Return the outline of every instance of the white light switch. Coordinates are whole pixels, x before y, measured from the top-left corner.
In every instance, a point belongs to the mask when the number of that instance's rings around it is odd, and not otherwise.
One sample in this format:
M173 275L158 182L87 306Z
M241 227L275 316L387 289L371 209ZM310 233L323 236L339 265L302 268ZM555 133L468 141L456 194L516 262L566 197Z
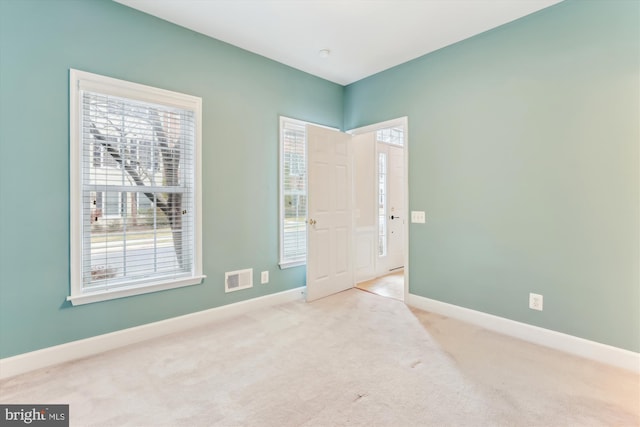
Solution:
M426 222L426 218L425 213L424 211L412 211L411 214L411 222L414 223L424 223Z

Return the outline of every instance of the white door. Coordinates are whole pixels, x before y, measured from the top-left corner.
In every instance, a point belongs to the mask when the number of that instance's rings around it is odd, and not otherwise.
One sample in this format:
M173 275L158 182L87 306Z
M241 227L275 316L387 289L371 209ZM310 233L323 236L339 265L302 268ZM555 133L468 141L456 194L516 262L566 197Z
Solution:
M378 232L376 270L377 277L383 276L394 270L402 268L404 264L404 226L405 222L404 193L404 149L398 146L377 142L377 160L376 167L378 174L376 182L378 187L377 202L377 222Z
M352 221L351 136L334 130L307 125L308 175L307 260L307 301L312 301L353 287L352 236Z
M404 221L406 221L406 216L404 210L404 150L402 147L388 146L388 208L387 212L388 234L388 246L387 251L388 257L387 264L389 271L404 267Z

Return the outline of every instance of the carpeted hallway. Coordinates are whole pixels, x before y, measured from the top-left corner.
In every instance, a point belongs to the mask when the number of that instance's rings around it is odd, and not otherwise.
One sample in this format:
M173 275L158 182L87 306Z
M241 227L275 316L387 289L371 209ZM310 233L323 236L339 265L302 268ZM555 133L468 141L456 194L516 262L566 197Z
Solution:
M308 304L300 301L258 311L231 320L123 348L86 359L8 379L0 383L0 400L4 403L69 403L71 426L336 426L355 425L378 426L637 426L640 422L640 379L638 375L496 334L447 318L409 308L399 301L354 289Z

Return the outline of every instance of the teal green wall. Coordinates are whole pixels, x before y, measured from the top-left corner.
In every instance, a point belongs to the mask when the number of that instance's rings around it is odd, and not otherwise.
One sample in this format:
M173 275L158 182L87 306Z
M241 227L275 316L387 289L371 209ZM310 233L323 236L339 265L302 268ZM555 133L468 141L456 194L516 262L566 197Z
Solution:
M409 117L409 209L427 211L427 224L410 226L410 289L411 293L635 351L640 351L639 194L640 3L636 1L568 1L348 86L345 92L345 128L352 128L405 115ZM528 310L528 292L544 294L544 312Z
M111 1L21 0L0 0L0 358L201 310L304 285L304 268L280 270L278 266L278 176L278 118L280 114L341 128L342 124L342 87L133 10ZM64 301L69 292L69 184L68 77L69 67L198 96L203 98L203 228L204 272L208 277L202 285L75 307ZM270 270L270 284L226 295L224 291L224 271L253 267L255 271Z
M410 226L411 293L640 352L639 237L639 7L637 1L569 1L343 88L106 0L65 1L0 0L0 358L304 285L304 269L277 269L277 135L279 114L339 127L351 128L405 115L409 116L410 158L410 209L427 211L428 223ZM75 307L64 302L69 290L69 253L68 71L69 67L203 97L203 208L204 270L208 277L202 285ZM226 295L223 289L223 272L248 267L271 272L271 284ZM545 311L538 313L527 308L528 292L544 294Z

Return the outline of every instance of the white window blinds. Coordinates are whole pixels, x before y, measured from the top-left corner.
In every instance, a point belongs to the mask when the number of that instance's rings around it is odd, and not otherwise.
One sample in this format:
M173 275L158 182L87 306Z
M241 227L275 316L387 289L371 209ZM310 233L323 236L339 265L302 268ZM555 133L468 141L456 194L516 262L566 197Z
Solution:
M281 117L280 122L281 195L280 260L281 268L304 264L306 260L306 218L307 212L306 123L297 120Z
M201 261L199 237L199 184L196 152L199 147L199 99L150 88L138 85L126 96L127 83L98 76L109 84L103 85L78 79L77 96L78 132L74 151L78 164L71 164L79 171L74 183L78 198L74 221L78 221L71 298L126 289L190 284L201 279Z

